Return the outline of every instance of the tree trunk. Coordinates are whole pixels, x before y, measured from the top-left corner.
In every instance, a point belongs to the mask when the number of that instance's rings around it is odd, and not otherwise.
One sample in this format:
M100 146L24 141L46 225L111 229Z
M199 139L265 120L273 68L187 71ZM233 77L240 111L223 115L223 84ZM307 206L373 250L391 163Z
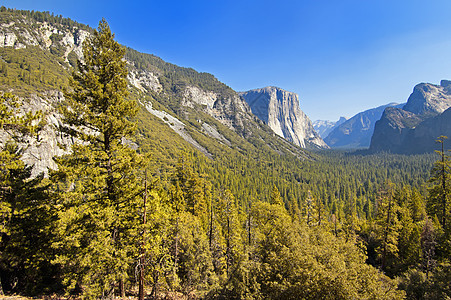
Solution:
M125 294L125 287L124 280L121 276L119 283L119 294L122 299L125 299L126 295Z
M144 276L143 272L145 261L145 254L144 250L145 244L145 233L146 217L146 213L147 191L147 170L145 173L145 186L143 203L144 207L143 216L143 226L144 224L142 236L141 255L140 259L139 280L139 292L138 299L140 300L144 300Z

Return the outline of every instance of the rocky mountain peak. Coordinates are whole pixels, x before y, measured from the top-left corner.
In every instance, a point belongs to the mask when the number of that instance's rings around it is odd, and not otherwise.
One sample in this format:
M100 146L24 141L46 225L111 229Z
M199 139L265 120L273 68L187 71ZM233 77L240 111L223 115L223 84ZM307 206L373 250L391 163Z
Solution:
M440 85L436 85L428 83L421 83L415 86L412 93L408 99L407 104L402 108L405 110L417 114L425 114L436 115L444 112L447 108L451 107L451 82L447 80L442 80Z
M314 129L311 121L299 107L299 98L296 93L290 92L274 86L270 86L239 93L240 96L245 99L252 111L257 117L268 125L275 133L296 145L305 148L328 148L328 147Z
M341 116L338 121L321 120L317 120L313 122L313 125L316 132L324 139L328 136L330 132L343 123L348 120L348 118Z
M451 87L451 81L449 80L441 80L440 85L441 86L445 88L450 87Z
M442 80L439 85L427 83L421 83L415 86L413 91L408 100L407 104L401 109L395 109L387 108L381 118L376 124L373 136L371 142L370 151L374 152L381 151L387 151L397 153L417 153L432 152L435 140L439 135L451 135L449 124L450 116L449 108L451 107L451 81L446 80Z

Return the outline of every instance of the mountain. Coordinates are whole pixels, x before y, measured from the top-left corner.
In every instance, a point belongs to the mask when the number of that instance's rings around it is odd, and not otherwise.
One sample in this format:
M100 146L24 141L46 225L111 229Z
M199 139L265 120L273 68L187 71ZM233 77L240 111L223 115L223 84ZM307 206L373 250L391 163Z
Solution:
M428 83L421 83L415 86L413 92L409 97L407 103L403 108L405 110L414 113L418 115L425 115L429 116L436 115L442 113L451 106L451 81L446 80L442 80L440 85L436 85Z
M348 118L344 117L340 117L338 121L335 122L326 120L319 120L313 121L313 126L315 130L323 139L326 138L329 133L336 127L340 125L345 122Z
M208 159L216 159L226 153L235 156L241 153L250 155L258 149L269 155L287 155L302 159L310 156L301 149L274 134L270 128L253 115L249 106L237 93L210 74L197 72L190 68L183 68L166 62L154 55L141 53L126 47L126 59L129 72L128 76L130 97L136 99L141 108L138 114L138 134L129 142L154 153L155 160L172 162L184 151L198 151ZM56 128L60 127L60 117L57 108L64 99L63 91L68 85L68 81L77 59L82 59L82 42L92 34L93 29L77 22L47 13L11 10L0 12L0 91L9 91L19 96L23 104L23 112L41 110L46 114L47 124L41 134L41 140L32 142L33 147L27 147L24 157L28 164L34 165L34 175L56 166L51 157L64 153L64 147L73 143L58 134Z
M392 109L386 109L381 118L376 124L370 147L370 152L379 152L383 151L388 152L406 154L413 154L431 152L436 148L435 141L437 137L442 135L451 136L450 116L451 98L451 81L446 80L442 80L440 85L436 85L428 83L421 83L416 85L406 104L402 108Z
M433 151L438 149L437 146L436 141L439 136L444 135L450 137L451 135L451 107L442 113L434 117L427 119L419 124L412 130L411 129L405 140L405 149L413 149L416 151L404 151L407 153L432 153ZM450 147L450 143L448 140L444 140L447 149L451 148Z
M254 115L255 115L266 124L278 135L284 138L294 144L303 148L312 149L322 149L328 147L314 129L312 123L305 113L300 109L298 95L295 93L289 92L277 87L269 87L257 89L238 93L247 103L250 107Z
M331 148L345 148L349 149L354 148L365 148L369 147L374 128L376 121L380 119L382 114L387 107L400 106L395 103L390 103L379 107L367 110L357 114L340 125L335 127L326 137L324 140Z

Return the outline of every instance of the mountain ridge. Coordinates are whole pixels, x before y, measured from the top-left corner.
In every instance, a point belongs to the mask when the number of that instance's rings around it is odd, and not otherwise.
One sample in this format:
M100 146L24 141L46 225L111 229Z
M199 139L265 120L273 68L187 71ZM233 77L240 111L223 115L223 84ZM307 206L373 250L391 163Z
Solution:
M373 134L376 121L380 119L384 110L386 107L404 105L392 102L388 104L369 109L359 113L348 119L338 126L335 127L327 136L324 140L330 147L335 148L353 149L358 148L368 148L370 145L371 138Z
M431 152L435 149L435 141L438 136L444 135L451 136L451 127L447 126L447 122L451 122L449 110L451 106L451 81L446 80L442 80L438 86L430 83L420 83L415 86L406 103L402 108L392 109L386 109L383 114L380 120L376 123L369 151L374 153L383 151L404 154L413 154Z
M320 120L316 120L312 122L313 126L315 130L323 139L326 138L329 133L336 127L340 125L345 122L349 118L341 116L338 120L339 121Z
M197 72L193 69L180 67L164 61L156 55L141 53L130 48L126 48L130 97L135 98L147 112L161 112L157 119L196 149L200 149L207 157L214 158L224 151L254 151L257 147L278 155L293 155L301 159L309 157L303 150L276 136L271 129L252 114L246 102L239 97L237 93L210 74ZM35 96L35 102L46 102L45 110L48 125L45 129L46 133L52 136L51 140L38 143L32 152L26 152L26 157L30 158L28 163L36 166L35 174L46 172L47 168L54 166L53 155L62 154L57 145L68 143L56 140L57 135L52 133L60 125L57 108L62 98L57 101L47 95L49 91L60 91L67 87L71 68L76 66L76 59L82 59L82 42L90 36L92 29L75 22L53 17L49 14L18 11L3 11L0 26L0 36L4 37L0 46L1 64L0 89L14 92L25 100ZM146 118L142 123L157 121L145 114L139 115ZM41 157L46 157L47 162L42 161ZM171 123L179 124L176 129ZM167 122L164 118L168 120L172 118L173 122ZM144 131L140 135L148 135Z

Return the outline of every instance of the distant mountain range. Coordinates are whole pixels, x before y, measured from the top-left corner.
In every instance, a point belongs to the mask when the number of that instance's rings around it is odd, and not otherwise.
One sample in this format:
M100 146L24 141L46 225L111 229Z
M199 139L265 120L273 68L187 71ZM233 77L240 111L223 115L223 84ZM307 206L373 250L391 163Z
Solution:
M385 108L395 106L399 106L399 104L391 103L379 107L367 110L357 114L351 118L346 120L333 128L324 140L330 147L335 148L349 149L364 148L369 148L370 143L376 121L379 120Z
M437 148L435 141L440 135L451 136L451 81L446 80L442 80L440 85L436 85L428 83L421 83L416 85L406 104L401 108L387 108L380 119L376 124L370 147L370 152L378 152L382 151L395 153L408 154L413 154L431 152Z
M415 86L406 103L402 104L391 103L361 112L339 125L326 121L316 122L317 129L324 133L331 130L323 140L332 148L351 149L368 148L369 153L386 152L405 154L413 154L431 152L438 148L435 142L440 135L451 136L451 81L442 80L439 86L428 83L421 83ZM451 144L449 140L444 143Z
M334 122L334 121L323 120L319 120L313 121L313 126L315 130L323 139L326 138L329 133L336 127L340 125L349 119L345 117L340 117L338 121Z

